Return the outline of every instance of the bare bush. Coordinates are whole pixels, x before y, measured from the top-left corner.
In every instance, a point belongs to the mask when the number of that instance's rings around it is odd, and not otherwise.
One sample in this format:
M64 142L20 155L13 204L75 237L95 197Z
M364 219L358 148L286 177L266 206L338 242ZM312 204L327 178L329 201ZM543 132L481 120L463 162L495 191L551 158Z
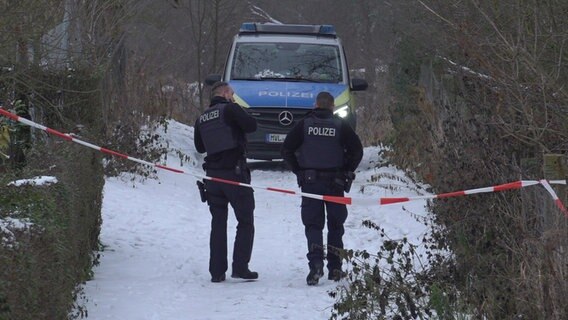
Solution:
M439 192L486 185L490 182L499 183L525 178L542 179L542 154L547 152L566 153L567 121L565 83L566 56L563 45L567 38L565 21L559 13L566 10L566 3L559 1L536 2L506 1L490 4L472 0L449 6L443 1L418 1L429 17L420 21L442 32L451 45L434 49L419 37L407 36L399 47L399 70L393 70L396 100L391 109L396 133L394 137L395 162L415 170ZM433 208L437 215L437 222L446 227L448 240L457 260L456 279L461 288L463 300L474 307L474 314L494 319L528 318L535 319L563 319L568 313L567 308L560 302L567 289L565 257L558 253L566 251L566 218L553 206L547 193L532 191L514 193L438 201ZM524 165L529 159L537 165L530 168ZM543 216L554 223L542 225Z

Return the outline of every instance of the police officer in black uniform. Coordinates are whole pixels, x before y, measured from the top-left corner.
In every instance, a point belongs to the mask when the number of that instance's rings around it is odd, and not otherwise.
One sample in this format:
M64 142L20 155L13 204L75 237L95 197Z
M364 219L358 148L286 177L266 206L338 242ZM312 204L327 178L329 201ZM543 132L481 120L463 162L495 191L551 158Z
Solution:
M207 153L203 166L208 176L239 182L250 183L250 171L247 166L245 157L246 139L245 133L250 133L255 131L257 127L256 120L249 115L242 107L234 102L233 97L234 91L227 82L217 82L212 87L212 98L209 108L196 120L194 138L196 150L201 153ZM232 278L257 279L259 274L248 269L252 251L254 234L254 217L253 213L255 206L253 192L251 188L206 180L203 191L212 216L210 240L210 253L209 268L212 282L221 282L225 280L225 273L228 269L227 256L227 234L228 204L231 204L238 222L234 247L232 267Z
M316 107L289 132L282 146L282 157L296 175L302 192L324 195L344 196L344 191L348 192L354 176L354 172L362 159L363 151L361 141L350 125L333 114L334 102L333 96L327 92L320 92L316 99ZM307 256L310 270L306 280L308 285L316 285L323 274L324 249L323 244L323 231L326 218L324 205L327 212L327 226L328 230L327 241L327 259L328 279L338 281L345 275L341 268L341 260L338 254L338 249L343 249L344 223L347 217L347 209L345 205L303 197L301 207L301 214L308 246Z

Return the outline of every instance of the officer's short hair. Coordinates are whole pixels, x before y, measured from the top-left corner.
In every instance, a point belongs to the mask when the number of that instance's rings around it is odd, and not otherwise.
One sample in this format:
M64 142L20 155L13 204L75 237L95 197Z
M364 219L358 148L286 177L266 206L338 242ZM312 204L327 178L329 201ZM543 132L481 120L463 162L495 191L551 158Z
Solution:
M328 109L332 109L334 105L334 99L332 95L328 92L323 91L319 93L316 98L316 103L319 108Z
M229 84L226 82L222 81L218 81L213 84L211 90L211 98L215 97L216 96L221 96L224 90Z

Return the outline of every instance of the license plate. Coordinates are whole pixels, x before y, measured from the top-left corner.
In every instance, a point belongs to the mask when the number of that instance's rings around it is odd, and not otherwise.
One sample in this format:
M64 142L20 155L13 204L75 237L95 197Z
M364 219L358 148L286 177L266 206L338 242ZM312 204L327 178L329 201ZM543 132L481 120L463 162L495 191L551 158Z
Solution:
M283 143L286 137L286 134L267 134L266 137L266 142L271 143Z

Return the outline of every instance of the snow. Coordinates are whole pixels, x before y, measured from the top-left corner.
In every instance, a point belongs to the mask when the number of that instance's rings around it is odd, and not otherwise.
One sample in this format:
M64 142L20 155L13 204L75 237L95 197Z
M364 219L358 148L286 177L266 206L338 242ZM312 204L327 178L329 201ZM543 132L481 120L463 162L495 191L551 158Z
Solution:
M200 202L195 180L189 176L161 170L156 179L146 180L127 175L116 178L107 178L104 189L103 222L100 239L105 248L101 254L100 263L94 270L94 279L84 285L84 300L77 302L87 309L89 319L329 319L334 301L327 293L342 283L335 283L324 277L317 286L307 286L305 280L308 270L306 255L307 247L300 215L300 197L265 191L255 191L255 240L250 269L259 272L259 281L245 281L228 277L224 283L211 283L208 271L210 216L207 205ZM344 239L346 248L377 251L382 241L376 232L362 226L362 220L371 220L384 228L391 239L406 237L416 245L427 228L413 217L426 215L425 201L413 201L403 205L377 206L350 206ZM379 158L380 147L368 147L349 196L376 198L388 196L414 196L425 194L404 173L392 167L375 168ZM203 174L201 169L202 157L193 150L193 128L170 120L165 138L171 151L166 159L168 165ZM253 163L252 184L297 190L295 177L276 163ZM231 210L228 229L230 266L236 222Z
M29 179L24 179L18 180L8 183L8 186L16 186L18 187L27 185L38 186L53 184L57 183L58 181L56 177L48 176L39 176Z
M467 67L459 65L459 64L447 58L440 56L438 56L442 59L446 61L452 65L460 68L464 71L477 76L481 78L492 80L492 77L489 76L475 71ZM452 73L450 69L450 73Z
M0 219L0 245L9 248L14 248L18 246L16 235L12 232L17 231L28 230L35 225L27 218L21 219L10 217L5 217Z

